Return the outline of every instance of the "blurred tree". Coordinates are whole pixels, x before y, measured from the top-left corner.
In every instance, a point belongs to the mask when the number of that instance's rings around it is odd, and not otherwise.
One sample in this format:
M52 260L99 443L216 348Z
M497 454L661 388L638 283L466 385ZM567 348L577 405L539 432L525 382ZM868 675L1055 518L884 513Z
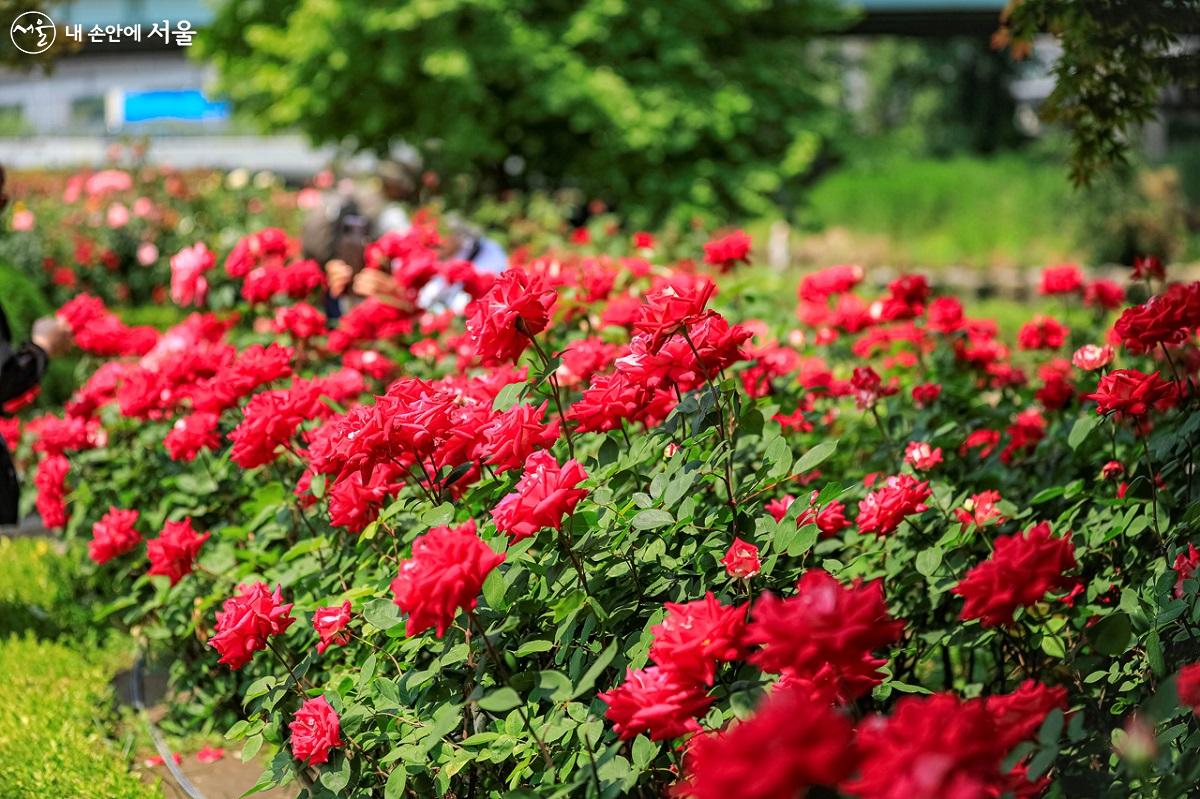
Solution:
M388 4L358 0L226 0L203 38L200 55L212 58L220 70L222 87L240 109L270 129L300 128L318 142L337 142L382 153L401 140L420 148L428 167L449 175L471 175L475 192L490 193L508 188L578 187L591 197L622 202L625 214L639 221L658 220L672 212L764 212L806 172L831 124L819 64L805 51L809 35L839 25L845 17L833 0L515 0L414 0Z
M1051 34L1060 41L1063 52L1055 67L1056 86L1044 106L1045 117L1069 128L1073 146L1072 177L1078 183L1087 183L1100 168L1126 162L1128 142L1138 126L1154 117L1161 92L1170 85L1188 88L1200 86L1200 63L1194 38L1200 31L1200 0L1011 0L1004 25L997 35L997 44L1010 44L1015 57L1026 55L1037 34Z
M871 41L864 50L859 65L865 81L854 117L856 131L877 143L880 136L911 154L945 156L960 153L988 154L1021 144L1025 138L1015 126L1016 105L1008 85L1014 76L1014 64L1007 56L992 49L986 40L963 37L941 39L910 39L891 37Z

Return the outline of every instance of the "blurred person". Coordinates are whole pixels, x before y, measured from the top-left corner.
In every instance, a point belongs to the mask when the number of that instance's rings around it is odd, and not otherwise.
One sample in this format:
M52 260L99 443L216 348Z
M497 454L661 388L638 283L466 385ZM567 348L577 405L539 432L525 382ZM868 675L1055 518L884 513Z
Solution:
M15 346L7 317L0 306L0 413L5 404L23 395L39 383L46 370L49 358L63 354L71 344L70 333L64 324L51 317L40 318L34 323L30 342ZM18 520L19 483L5 440L0 436L0 525L15 524ZM5 173L0 165L0 214L7 207L8 199L4 191Z
M416 197L420 165L384 159L377 164L374 182L365 183L346 178L322 194L320 201L310 210L303 224L301 241L305 257L313 259L325 267L330 288L326 301L327 316L332 320L337 319L353 299L345 294L345 287L363 268L363 254L367 243L390 231L405 232L412 226L404 205Z
M461 260L469 262L478 273L498 275L508 268L508 258L503 246L457 215L452 214L445 218L445 229L439 249L439 257L443 260ZM329 273L331 294L338 296L348 290L358 297L377 297L398 304L405 304L409 301L404 298L392 274L376 269L367 269L354 274L338 275L341 279L335 284L333 272ZM450 310L460 315L471 299L460 283L449 284L438 275L423 286L418 295L417 304L421 310L432 311Z

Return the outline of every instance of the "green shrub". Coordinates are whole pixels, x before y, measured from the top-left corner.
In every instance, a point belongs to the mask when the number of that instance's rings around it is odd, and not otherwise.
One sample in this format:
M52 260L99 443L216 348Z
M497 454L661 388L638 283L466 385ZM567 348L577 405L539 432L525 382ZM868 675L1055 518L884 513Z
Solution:
M51 307L34 280L11 266L0 263L0 300L16 341L26 340L34 320L51 312Z
M79 616L70 590L75 576L71 560L60 556L49 541L42 539L18 539L0 538L0 636L30 632L44 637L56 635L67 620Z
M129 771L119 752L112 747L95 721L96 711L110 703L108 684L110 670L103 658L93 659L60 644L15 637L0 642L0 797L7 799L148 799L162 796L156 787L144 784ZM7 562L7 552L0 561Z

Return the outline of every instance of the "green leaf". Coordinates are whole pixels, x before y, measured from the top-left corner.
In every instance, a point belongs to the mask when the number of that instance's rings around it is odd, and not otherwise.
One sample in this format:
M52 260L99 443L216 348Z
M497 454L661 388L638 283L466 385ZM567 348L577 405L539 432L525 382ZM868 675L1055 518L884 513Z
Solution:
M392 771L387 780L384 790L384 799L400 799L404 794L404 790L407 779L407 771L403 764L400 764Z
M402 622L400 610L390 599L375 599L364 606L363 617L367 622L383 631L389 630Z
M349 759L343 756L338 759L337 765L332 768L327 767L321 774L320 783L336 795L340 795L349 783L351 775L351 767Z
M506 606L504 602L507 586L502 573L498 570L492 570L485 579L482 588L484 598L490 608L502 611Z
M941 564L943 557L943 550L939 547L933 546L918 553L915 559L915 565L918 572L926 577L930 577L937 571Z
M641 530L649 530L671 525L675 521L672 515L668 512L664 510L655 508L650 508L638 512L633 518L631 523L634 529Z
M1077 450L1099 424L1103 417L1097 414L1092 414L1080 418L1074 423L1068 437L1068 444L1072 450Z
M576 698L592 690L598 677L615 657L617 650L617 643L614 641L602 652L576 685L572 698Z
M518 694L512 688L502 687L481 698L478 702L478 706L483 710L494 713L501 713L506 712L521 705L522 701Z
M795 462L793 466L794 473L801 474L811 471L826 460L836 451L838 444L838 439L825 441L810 449Z
M522 657L531 654L548 651L553 647L553 642L546 640L539 639L526 642L517 648L514 654L517 657Z
M493 411L498 412L508 410L517 404L527 386L526 382L522 381L509 384L503 387L497 394L493 402Z
M1132 630L1129 616L1123 612L1116 612L1102 619L1091 628L1090 633L1093 645L1098 652L1105 655L1114 656L1122 654L1128 647Z

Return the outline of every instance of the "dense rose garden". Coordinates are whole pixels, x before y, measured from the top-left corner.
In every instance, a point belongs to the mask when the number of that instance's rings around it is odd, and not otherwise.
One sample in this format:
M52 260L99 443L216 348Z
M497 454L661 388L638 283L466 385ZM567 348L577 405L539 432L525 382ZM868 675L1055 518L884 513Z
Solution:
M219 732L270 758L259 787L291 783L310 796L416 797L655 796L785 799L806 795L878 799L1190 795L1200 776L1200 669L1196 473L1200 284L1177 284L1155 259L1141 260L1126 284L1091 278L1074 265L1050 267L1015 341L916 274L872 290L857 267L836 265L789 282L752 264L750 238L733 230L675 258L648 233L596 227L519 250L498 278L438 256L438 218L423 214L409 234L387 234L366 249L367 268L392 269L405 293L395 302L364 300L331 328L320 310L323 269L300 258L293 232L264 226L230 244L190 237L173 244L167 292L192 313L168 331L126 325L94 294L80 293L58 310L86 354L87 380L61 411L5 423L3 432L31 476L41 518L87 546L97 615L171 661L175 729ZM433 279L461 285L473 300L463 315L414 309L418 291Z

